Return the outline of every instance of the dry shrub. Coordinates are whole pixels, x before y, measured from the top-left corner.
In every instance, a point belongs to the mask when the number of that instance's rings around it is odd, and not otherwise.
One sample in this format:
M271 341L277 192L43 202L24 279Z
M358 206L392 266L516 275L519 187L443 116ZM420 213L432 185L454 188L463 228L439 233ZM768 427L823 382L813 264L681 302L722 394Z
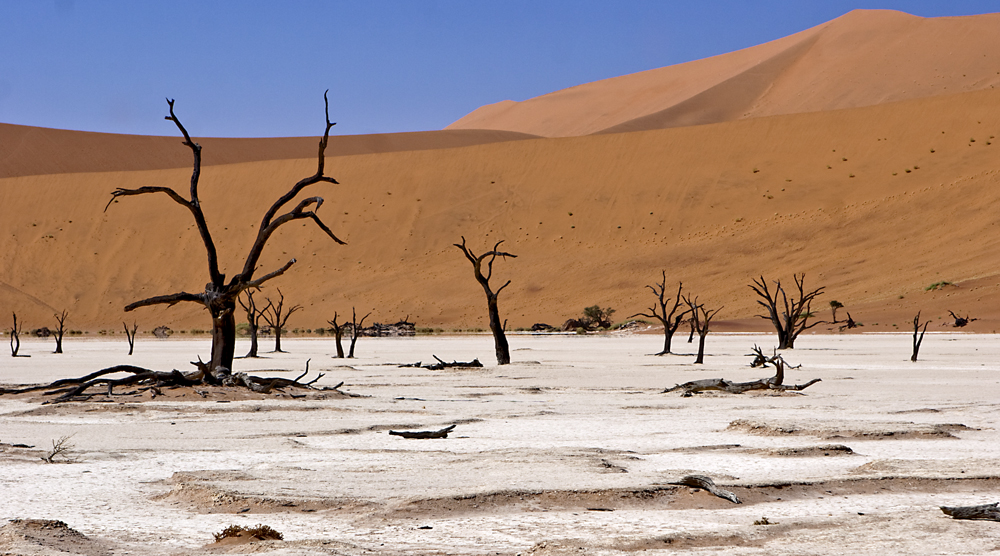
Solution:
M238 525L231 525L222 530L220 533L215 533L214 538L217 543L226 538L237 537L241 536L241 533L246 533L256 539L261 540L283 540L283 534L266 525L258 524L251 528Z

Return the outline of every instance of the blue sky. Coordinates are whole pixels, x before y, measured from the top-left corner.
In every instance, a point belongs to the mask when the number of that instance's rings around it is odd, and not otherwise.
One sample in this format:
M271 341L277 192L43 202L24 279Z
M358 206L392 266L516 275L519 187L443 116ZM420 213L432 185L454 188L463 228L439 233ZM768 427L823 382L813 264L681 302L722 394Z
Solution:
M979 0L840 1L836 0L700 0L696 1L486 0L229 1L0 0L0 122L78 130L172 136L176 130L164 119L167 96L177 99L176 110L193 135L241 137L316 135L322 131L322 92L329 87L336 133L353 134L440 129L479 106L507 99L522 100L582 83L688 61L751 46L809 28L857 8L890 8L926 17L1000 12L1000 2Z

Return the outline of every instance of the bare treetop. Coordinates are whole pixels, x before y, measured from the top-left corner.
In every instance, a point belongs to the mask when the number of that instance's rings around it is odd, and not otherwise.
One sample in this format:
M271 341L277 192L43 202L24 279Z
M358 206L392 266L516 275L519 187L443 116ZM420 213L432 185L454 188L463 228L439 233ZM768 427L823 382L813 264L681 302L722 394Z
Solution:
M232 314L239 294L247 289L256 288L287 271L297 261L293 257L281 267L254 280L254 275L258 269L258 262L267 241L279 227L294 220L310 219L329 237L339 244L344 244L319 217L316 212L322 206L323 198L316 196L303 199L291 209L279 214L306 187L319 183L339 184L336 179L325 175L325 153L329 140L329 131L336 124L330 121L328 91L324 94L325 116L325 129L318 146L317 168L314 174L299 181L273 203L263 216L255 239L248 253L242 269L226 283L226 276L219 267L217 251L202 209L198 188L201 171L201 146L194 141L174 111L174 99L167 99L170 114L164 118L173 122L184 137L183 144L192 150L193 158L193 170L191 176L189 198L185 198L172 188L164 186L145 186L133 189L121 188L114 190L105 211L120 197L157 193L163 193L185 208L192 214L206 250L210 280L202 293L181 292L151 297L127 305L124 311L131 311L140 307L162 304L170 306L180 302L196 302L207 306L213 318L213 349L210 371L220 366L231 370L235 340L235 321Z

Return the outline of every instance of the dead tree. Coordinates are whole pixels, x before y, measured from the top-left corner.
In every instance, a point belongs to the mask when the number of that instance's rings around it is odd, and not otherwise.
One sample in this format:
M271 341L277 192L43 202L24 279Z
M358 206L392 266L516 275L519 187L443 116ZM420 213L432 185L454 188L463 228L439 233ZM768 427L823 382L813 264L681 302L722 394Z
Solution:
M59 354L63 354L62 343L65 331L65 322L68 315L68 311L64 310L62 312L55 315L58 325L54 333L54 337L56 342L56 347L54 353Z
M360 334L365 319L370 316L371 312L363 316L359 322L357 319L356 309L352 306L352 333L349 351L347 358L354 358L355 348L356 342Z
M949 310L949 314L953 317L954 320L953 327L959 328L964 327L970 323L979 319L975 318L969 318L969 316L964 317L960 317L953 312Z
M409 439L440 439L447 438L449 433L457 426L454 424L439 430L433 431L400 431L390 430L387 434L398 436Z
M631 319L640 316L657 319L664 326L664 344L661 352L654 354L659 356L671 353L672 338L690 309L685 310L678 313L678 309L683 306L681 293L683 284L679 281L677 293L672 301L666 297L665 292L666 279L664 270L662 274L662 279L660 285L646 285L656 297L656 302L649 308L647 313L638 313L630 316Z
M912 348L911 362L916 362L918 358L918 352L928 325L929 325L929 321L924 323L922 331L920 328L920 313L919 310L913 321L913 327L914 325ZM918 331L919 333L919 339L918 336Z
M792 349L796 339L802 332L824 322L820 320L808 325L808 319L814 316L811 310L811 303L818 296L822 294L823 286L808 292L804 290L804 280L805 274L792 274L799 294L796 299L794 292L790 301L780 281L775 281L775 290L771 292L766 281L762 276L749 286L760 297L757 301L768 313L757 317L772 321L778 336L778 349Z
M259 345L258 341L259 331L259 323L264 312L268 310L270 303L261 309L257 308L256 303L253 297L253 290L249 289L244 292L248 301L244 302L242 295L237 298L240 305L245 311L248 325L248 333L251 343L249 351L244 357L247 358L259 358L258 351Z
M166 119L172 121L184 137L184 143L193 153L193 170L190 182L190 198L185 198L170 187L158 186L146 186L134 189L119 188L112 192L112 197L104 211L120 197L159 193L165 194L191 213L207 253L209 280L202 293L183 292L152 297L126 305L125 312L142 307L161 304L171 306L180 302L193 302L206 306L212 318L212 349L208 376L205 381L220 383L221 378L216 379L217 369L224 375L231 372L234 355L236 331L235 314L236 301L240 293L251 288L258 288L266 282L285 273L297 260L291 259L280 268L258 278L254 278L262 252L268 240L280 226L296 220L311 220L325 233L338 244L344 244L320 219L316 213L324 201L321 197L307 197L283 214L278 214L307 187L320 183L338 184L335 178L324 176L325 154L330 130L335 124L330 122L327 95L324 94L326 121L324 133L319 142L316 173L299 181L273 203L264 215L241 270L228 280L220 268L216 247L209 230L198 193L198 185L201 172L202 147L194 142L174 112L174 101L168 98L169 114Z
M19 325L17 319L16 312L12 312L13 316L13 327L10 332L10 341L12 357L29 357L27 356L18 354L20 346L19 336L23 329L23 323Z
M698 354L694 364L703 364L705 342L709 329L711 319L719 313L723 307L713 310L706 310L703 304L698 304L696 296L693 300L689 296L684 296L683 299L688 306L691 313L692 327L697 331L699 338Z
M695 393L711 390L723 391L735 394L741 394L748 391L755 390L800 391L822 380L820 379L813 379L806 383L798 385L783 385L784 374L787 363L782 356L776 353L770 357L765 357L759 347L755 346L755 355L764 360L758 365L763 367L771 363L776 369L775 377L747 382L733 382L722 378L716 379L705 379L692 381L666 389L661 393L667 393L679 390L683 391L683 396L690 396Z
M285 312L283 307L284 297L282 292L278 288L279 299L277 303L266 297L268 304L262 312L262 317L274 333L275 343L274 353L283 353L281 346L281 338L282 330L290 316L303 308L301 305L294 305L290 307Z
M137 323L134 322L133 326L130 330L127 324L123 321L123 325L126 335L129 346L129 350L128 354L129 356L133 355L135 337L137 329Z
M498 365L510 364L509 346L505 334L505 323L500 322L497 299L501 291L510 284L510 279L494 293L488 283L492 276L493 264L497 257L507 257L516 258L515 255L497 250L502 241L497 242L492 250L477 256L466 247L466 240L462 235L462 244L453 244L459 248L473 265L475 277L484 290L487 298L490 328L494 337L496 354ZM482 271L482 263L486 260L487 271L485 276Z
M327 321L331 326L335 336L335 341L337 353L337 358L345 358L345 353L342 344L342 339L344 331L344 324L338 324L338 315L336 311L333 320L329 320Z

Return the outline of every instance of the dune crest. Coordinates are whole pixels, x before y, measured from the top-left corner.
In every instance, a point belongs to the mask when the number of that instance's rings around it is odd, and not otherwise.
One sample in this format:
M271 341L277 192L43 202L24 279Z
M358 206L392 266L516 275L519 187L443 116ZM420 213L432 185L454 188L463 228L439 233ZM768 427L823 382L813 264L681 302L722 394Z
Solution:
M1000 84L1000 14L934 18L922 18L891 10L855 10L829 22L777 40L727 54L580 85L520 102L507 101L482 107L451 124L446 129L491 129L517 131L548 137L557 137L687 126L774 115L844 109L959 92L988 89Z

